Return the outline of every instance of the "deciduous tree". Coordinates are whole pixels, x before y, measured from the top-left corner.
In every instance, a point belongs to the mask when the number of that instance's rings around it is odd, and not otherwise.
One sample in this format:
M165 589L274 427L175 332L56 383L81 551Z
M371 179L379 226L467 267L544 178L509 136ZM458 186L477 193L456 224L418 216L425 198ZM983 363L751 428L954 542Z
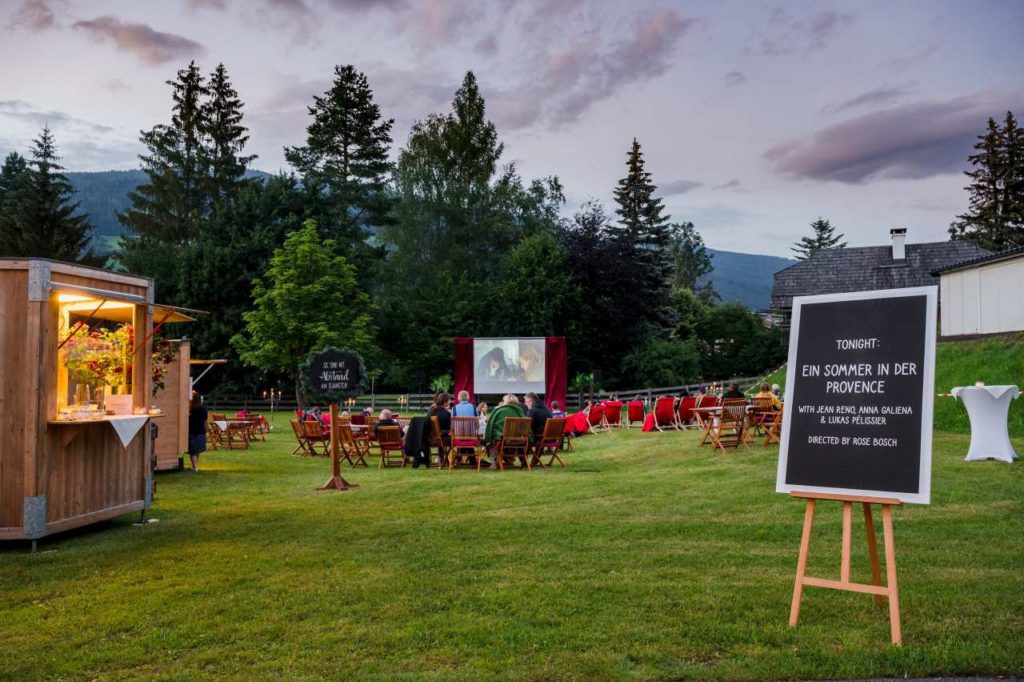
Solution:
M288 235L283 246L275 251L265 275L255 281L252 292L253 309L243 315L246 325L245 332L234 337L233 341L243 361L267 371L287 375L294 381L297 400L302 401L299 364L312 350L327 346L348 347L365 354L372 346L372 337L369 297L358 287L354 268L339 252L339 246L332 240L321 240L314 221L307 221L304 226Z

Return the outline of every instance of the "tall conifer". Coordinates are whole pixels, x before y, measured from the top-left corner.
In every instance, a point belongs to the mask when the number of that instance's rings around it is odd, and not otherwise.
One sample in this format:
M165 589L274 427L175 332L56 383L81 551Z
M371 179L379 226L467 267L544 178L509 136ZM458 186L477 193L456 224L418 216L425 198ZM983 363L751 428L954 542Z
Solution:
M51 258L70 261L90 260L94 257L88 247L92 226L86 216L77 215L79 203L72 201L74 192L59 163L54 138L48 127L44 127L39 137L34 141L27 170L16 171L22 162L8 158L12 171L17 173L15 190L4 194L4 249L8 255Z
M349 248L360 250L372 228L377 228L390 223L393 200L386 187L392 163L388 159L393 119L383 119L365 75L350 65L338 65L334 69L335 78L330 89L322 95L315 96L313 105L307 109L313 120L307 128L307 137L305 146L285 148L285 158L301 175L304 185L316 191L324 203L323 214L318 221L321 231Z
M986 133L980 136L974 148L977 152L967 158L973 168L964 172L972 181L966 189L970 196L968 211L958 216L948 231L953 239L971 239L984 248L997 251L1024 245L1024 134L1012 113L1008 111L1002 127L992 118L988 120Z
M243 178L250 163L255 159L256 155L241 155L249 138L247 129L242 123L244 105L229 80L226 68L221 62L210 76L208 83L208 98L202 108L203 121L208 140L210 199L215 203L235 196L244 183Z

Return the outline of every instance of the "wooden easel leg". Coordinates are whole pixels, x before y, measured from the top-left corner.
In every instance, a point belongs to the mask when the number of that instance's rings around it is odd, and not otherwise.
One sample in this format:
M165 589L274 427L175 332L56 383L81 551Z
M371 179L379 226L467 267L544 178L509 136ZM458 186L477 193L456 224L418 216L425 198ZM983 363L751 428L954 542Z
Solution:
M862 503L866 530L869 557L874 585L881 586L881 574L875 533L872 512L870 503ZM881 607L884 603L882 595L875 594L874 597L876 606Z
M815 505L815 499L807 499L802 535L790 614L789 625L796 626L798 622L808 556Z
M851 549L852 525L852 502L843 502L842 531L841 558L841 564L840 579L842 583L850 583Z
M900 646L902 641L901 632L897 577L895 559L895 549L892 518L892 510L890 505L882 505L883 527L884 542L886 559L887 581L890 618L891 641L893 645Z

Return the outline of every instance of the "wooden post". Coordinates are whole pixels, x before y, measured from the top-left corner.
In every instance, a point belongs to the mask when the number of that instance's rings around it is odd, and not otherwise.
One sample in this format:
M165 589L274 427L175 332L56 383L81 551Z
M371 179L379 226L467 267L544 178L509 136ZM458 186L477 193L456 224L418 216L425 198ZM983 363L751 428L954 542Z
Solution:
M804 586L810 586L870 594L874 596L876 604L881 606L883 596L889 600L890 630L892 644L898 646L902 643L895 557L895 546L892 522L892 506L902 504L898 499L816 493L790 492L791 496L806 499L806 508L789 621L790 626L797 626ZM816 500L838 501L843 503L840 580L834 580L805 576ZM852 507L855 502L863 504L865 524L873 582L869 584L851 582L850 575L852 528ZM881 585L881 576L871 508L872 503L881 505L887 576L886 585Z
M340 448L338 432L338 404L332 402L330 405L330 423L331 427L330 440L330 450L332 474L326 483L317 490L330 490L346 491L355 486L347 482L340 474Z

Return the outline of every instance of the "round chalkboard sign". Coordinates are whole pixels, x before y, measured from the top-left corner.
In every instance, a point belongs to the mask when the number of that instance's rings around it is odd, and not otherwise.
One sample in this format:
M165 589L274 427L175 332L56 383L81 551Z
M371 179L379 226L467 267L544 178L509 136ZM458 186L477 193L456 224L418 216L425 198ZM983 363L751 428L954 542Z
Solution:
M332 403L341 403L345 398L356 396L363 390L366 372L361 355L349 349L325 348L325 349L311 353L304 364L302 373L306 381L306 387L312 398Z

